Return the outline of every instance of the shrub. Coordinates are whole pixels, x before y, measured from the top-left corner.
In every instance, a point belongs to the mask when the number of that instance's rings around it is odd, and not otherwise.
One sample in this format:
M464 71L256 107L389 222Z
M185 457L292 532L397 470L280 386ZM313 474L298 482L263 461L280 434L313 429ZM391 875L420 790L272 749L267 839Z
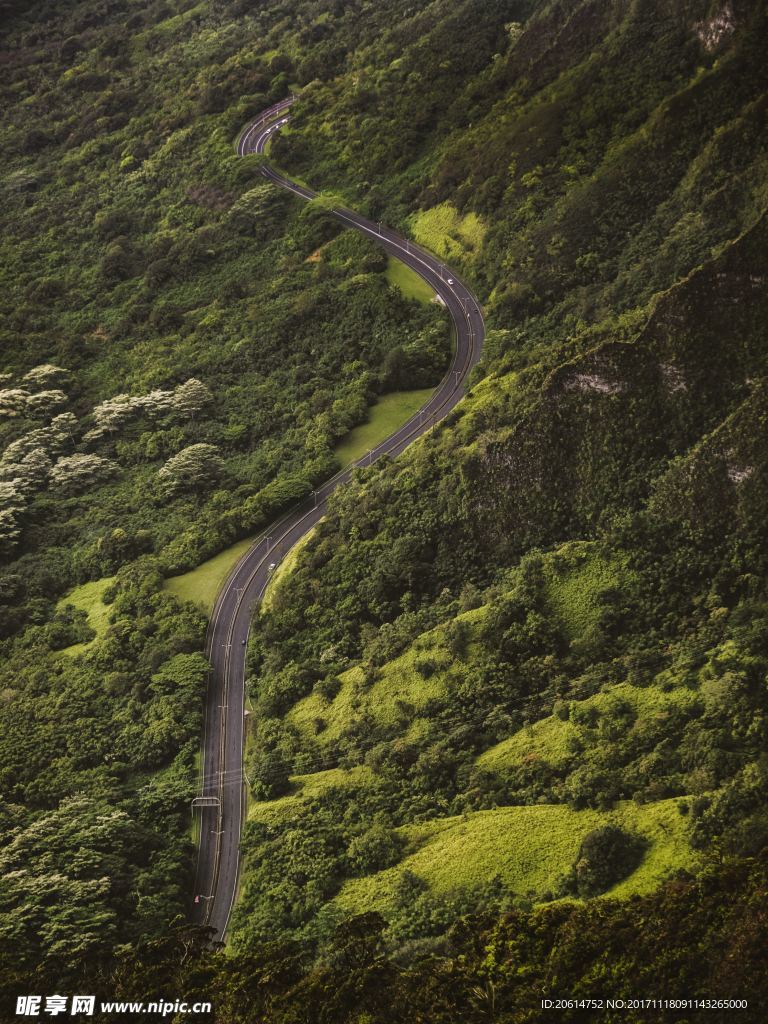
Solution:
M360 874L369 874L388 867L395 863L399 860L402 848L402 841L396 832L381 824L374 824L371 828L351 841L347 850L347 856L352 867Z
M611 887L631 874L641 864L647 843L642 837L629 833L615 825L606 825L593 830L584 837L576 860L563 885L563 892L587 898L606 892Z
M338 694L341 688L341 680L336 676L328 676L316 682L315 690L322 699L329 702L333 700Z

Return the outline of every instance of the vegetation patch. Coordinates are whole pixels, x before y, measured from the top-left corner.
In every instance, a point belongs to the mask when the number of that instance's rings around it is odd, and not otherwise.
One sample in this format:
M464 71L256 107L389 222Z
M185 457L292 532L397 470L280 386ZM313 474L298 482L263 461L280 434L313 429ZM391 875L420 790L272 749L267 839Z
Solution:
M239 541L212 558L207 560L189 572L166 579L163 587L181 600L191 601L207 613L212 611L216 597L222 585L239 559L247 552L256 539L252 537Z
M429 303L435 301L435 291L424 279L409 266L392 256L388 256L385 277L390 284L398 288L406 298L412 298L424 303Z
M373 908L386 913L396 898L399 882L406 870L424 881L434 895L448 895L485 884L497 878L515 894L537 900L554 896L578 857L583 839L593 830L610 823L642 836L647 846L641 863L627 878L607 890L605 895L620 896L649 892L676 870L692 867L695 859L687 842L686 820L673 799L640 807L630 801L619 805L608 815L594 810L575 811L559 804L501 808L445 821L431 836L422 824L402 828L404 836L421 842L420 848L402 860L400 864L371 876L346 882L335 902L346 910L357 914Z
M273 800L263 801L251 801L248 811L248 820L261 822L266 824L284 822L307 813L307 801L322 795L332 788L353 789L367 785L370 781L371 773L364 765L351 769L334 768L303 775L294 775L289 778L291 792L285 796Z
M343 469L387 438L423 406L431 394L433 389L427 388L411 391L399 391L384 395L370 408L368 421L354 428L337 445L334 450L335 457Z
M547 595L553 611L558 616L569 639L573 641L587 636L599 621L603 606L600 600L601 594L621 586L622 570L620 563L603 558L589 542L572 542L559 548L548 562L550 570L547 583Z
M495 745L480 755L477 761L478 766L493 771L498 771L528 759L541 759L552 765L558 765L568 760L571 755L568 740L575 730L571 724L551 715L520 730L508 738Z
M275 570L266 588L260 604L260 610L264 612L270 609L281 586L295 568L300 555L314 533L310 531L295 544Z
M684 687L666 691L657 686L638 687L623 682L582 701L572 701L560 711L569 717L548 716L522 729L482 753L477 760L478 766L491 771L503 771L515 765L540 760L556 768L574 757L581 726L590 723L596 725L602 716L610 715L616 708L631 708L634 725L639 729L644 721L659 720L692 707L699 699L696 691Z
M430 209L418 212L409 219L409 224L415 239L440 257L449 260L471 259L478 253L482 246L487 229L481 218L473 211L462 216L450 202L444 202Z
M104 594L114 582L114 577L106 577L99 580L87 582L76 587L57 603L57 611L61 611L70 605L86 613L88 626L95 631L95 636L89 641L74 644L62 649L61 653L73 656L82 653L96 640L104 635L109 625L110 611L110 606L104 603L103 598Z
M406 724L432 698L441 696L444 692L445 672L449 664L442 651L437 654L439 668L426 679L417 669L417 662L429 657L430 651L409 649L405 654L384 666L375 681L367 682L364 671L359 668L351 669L339 676L342 688L329 704L321 694L315 692L297 704L289 713L288 720L308 736L318 731L318 722L324 723L317 739L324 744L338 739L355 720L371 715L380 724Z
M320 686L292 707L286 721L306 738L314 736L320 744L330 743L367 718L382 727L402 725L413 737L420 731L419 712L433 700L444 696L452 664L452 655L446 644L445 627L423 633L399 656L376 668L352 668L338 675L334 696L329 697ZM471 650L473 632L479 627L485 614L485 608L476 608L456 618L466 639L467 651Z

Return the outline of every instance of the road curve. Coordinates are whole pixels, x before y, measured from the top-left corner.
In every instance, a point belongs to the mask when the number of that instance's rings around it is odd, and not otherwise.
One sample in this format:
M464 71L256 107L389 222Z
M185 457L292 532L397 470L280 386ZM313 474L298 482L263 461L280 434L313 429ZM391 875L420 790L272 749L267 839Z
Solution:
M200 827L193 911L194 922L212 928L214 941L223 941L235 899L238 880L240 836L246 810L246 790L243 776L245 649L254 608L263 596L273 568L324 515L329 497L336 488L348 481L354 468L372 463L385 454L393 458L445 416L463 397L467 375L480 357L485 327L477 300L461 280L432 255L387 228L341 206L332 212L341 222L369 236L393 256L410 266L441 296L454 322L456 341L452 365L425 405L394 433L353 464L319 487L310 498L294 507L276 523L241 558L220 590L209 626L205 649L211 665L206 703L199 795L207 805L198 807ZM292 99L287 99L267 109L241 133L237 145L238 154L262 153L271 136L286 122ZM292 182L266 163L261 172L271 182L308 201L318 193Z

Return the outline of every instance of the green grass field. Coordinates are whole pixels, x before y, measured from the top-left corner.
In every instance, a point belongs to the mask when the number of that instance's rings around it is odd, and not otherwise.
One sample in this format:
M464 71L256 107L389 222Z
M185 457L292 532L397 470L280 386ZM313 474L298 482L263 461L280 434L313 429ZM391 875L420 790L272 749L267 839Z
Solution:
M168 578L164 584L164 588L183 600L191 601L199 606L208 614L212 610L219 588L239 558L246 552L253 542L255 538L247 538L238 542L185 574Z
M105 591L114 582L114 577L106 577L99 580L85 583L75 588L57 602L57 611L71 605L86 612L88 624L96 633L96 639L104 635L109 625L110 606L103 604L102 598ZM74 644L69 647L62 649L61 653L74 656L87 649L94 640L87 642Z
M373 714L378 722L393 724L417 714L429 699L441 696L444 692L444 672L439 671L425 681L413 668L417 653L411 649L399 658L383 667L382 677L364 690L362 670L354 667L341 675L342 687L335 699L329 703L317 694L312 694L295 705L288 714L288 720L307 736L314 735L314 723L319 719L326 721L326 727L317 739L322 743L330 743L337 739L355 719L366 713Z
M568 740L577 734L577 728L569 721L550 716L520 730L487 750L476 759L478 765L491 771L501 771L527 759L536 758L556 766L569 758ZM625 682L577 703L583 708L595 708L600 712L606 711L614 700L626 701L633 707L638 719L663 716L669 713L676 707L689 704L699 698L694 691L683 688L666 692L655 686L635 687Z
M433 302L436 294L433 288L410 267L393 257L388 255L385 276L388 282L399 289L408 298L412 298L425 303Z
M356 913L376 909L387 912L399 876L405 868L426 881L435 894L445 895L487 882L498 876L514 893L535 899L550 891L573 864L584 836L595 827L611 822L644 836L649 845L642 863L629 877L612 888L606 895L621 897L652 891L674 870L691 866L695 858L687 843L687 819L680 815L675 799L641 806L629 801L606 813L593 810L576 811L561 805L540 805L502 808L401 828L410 847L418 847L394 867L370 876L346 882L335 901L345 911Z
M401 722L411 729L418 728L418 713L430 699L442 696L445 691L446 675L452 664L451 656L442 646L442 626L421 635L401 656L382 666L379 678L366 688L363 682L363 673L360 668L354 667L340 675L342 686L336 697L330 703L314 693L297 703L288 713L287 719L308 737L315 735L314 725L317 719L324 719L326 726L316 739L321 743L330 743L339 738L355 718L370 714L377 722L394 725ZM417 660L431 658L436 666L435 672L425 679L415 668ZM483 607L462 614L459 618L470 623L478 623L486 613Z
M341 468L345 468L395 431L427 401L433 389L421 389L412 391L394 392L383 396L370 408L368 421L356 427L336 446L335 453Z
M491 747L478 757L477 762L478 766L491 771L501 771L527 759L541 760L556 766L567 760L569 756L568 738L576 732L572 724L550 716L520 730L508 738Z
M364 766L359 766L349 770L336 768L304 775L292 776L290 780L294 791L283 797L269 801L250 801L247 819L268 824L286 821L304 813L304 803L306 799L315 797L332 788L356 788L364 786L370 781L370 770Z

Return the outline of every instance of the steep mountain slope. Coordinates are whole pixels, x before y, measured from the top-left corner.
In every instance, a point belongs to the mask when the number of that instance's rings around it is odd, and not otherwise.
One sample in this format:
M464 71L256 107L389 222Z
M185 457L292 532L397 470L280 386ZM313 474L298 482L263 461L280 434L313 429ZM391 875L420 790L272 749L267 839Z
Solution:
M755 133L764 116L765 84L755 48L765 13L760 5L739 12L715 40L707 4L666 13L651 5L583 5L571 15L584 31L565 34L563 7L543 5L523 29L506 27L513 43L487 73L495 85L485 113L473 78L472 126L450 143L423 138L382 162L347 143L408 106L408 69L421 51L413 41L387 73L360 53L355 75L309 86L296 108L297 127L277 149L285 163L322 164L324 174L379 180L381 209L409 177L433 175L430 188L404 194L425 207L404 219L416 232L426 231L479 282L495 275L488 303L492 326L481 379L448 425L393 467L360 477L310 539L257 624L252 685L256 713L250 767L272 800L266 832L256 804L245 841L250 864L238 926L244 943L265 936L278 920L287 935L331 935L340 906L388 905L391 941L439 934L460 910L496 899L485 886L506 877L503 900L561 892L572 863L555 859L545 880L511 872L494 842L476 855L415 853L407 837L426 822L439 831L457 814L476 813L500 805L596 808L605 824L623 822L622 799L661 808L675 796L688 856L668 855L666 869L692 868L714 842L736 852L756 852L764 844L765 638L766 362L765 155ZM573 714L577 726L554 761L525 743ZM273 800L329 765L370 769L356 784L333 772L326 786ZM391 110L376 106L394 72L407 84ZM626 79L639 104L619 117L617 83ZM725 137L746 155L732 174L721 147ZM431 870L444 856L455 857L452 885ZM552 829L544 815L527 829L533 846ZM456 611L476 604L484 610L472 629ZM437 644L424 629L450 621L447 639ZM391 903L393 888L415 874L417 886ZM461 102L436 116L448 134ZM589 134L588 110L605 117L604 130ZM448 167L455 214L447 215L448 189L438 183ZM367 81L365 112L354 105ZM372 849L368 862L355 854L361 844ZM657 48L639 47L652 30ZM290 856L305 850L295 874ZM495 171L508 164L503 189Z

